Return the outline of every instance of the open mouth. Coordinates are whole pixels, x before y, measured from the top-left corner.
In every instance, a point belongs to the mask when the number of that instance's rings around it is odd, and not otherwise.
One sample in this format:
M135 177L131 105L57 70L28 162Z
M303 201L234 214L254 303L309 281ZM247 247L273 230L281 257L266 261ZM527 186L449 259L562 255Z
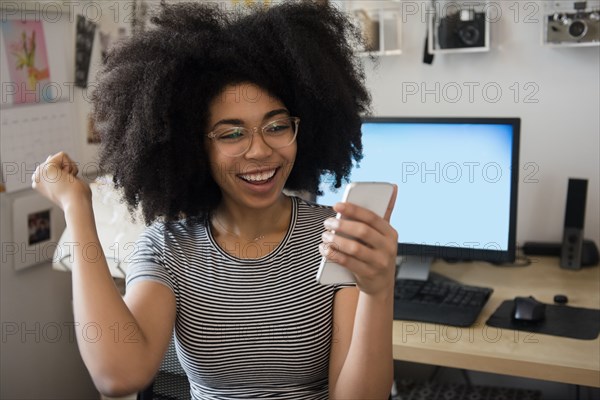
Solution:
M242 174L238 175L238 177L246 182L257 185L267 183L273 179L277 172L279 168L267 170L257 172Z

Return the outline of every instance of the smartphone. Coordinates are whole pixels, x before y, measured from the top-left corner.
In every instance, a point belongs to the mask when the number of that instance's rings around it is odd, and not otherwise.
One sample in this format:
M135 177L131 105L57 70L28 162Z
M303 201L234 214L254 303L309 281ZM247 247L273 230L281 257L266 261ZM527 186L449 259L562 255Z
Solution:
M382 217L387 209L394 189L394 185L386 182L352 182L346 186L342 200L342 202L347 202L355 204L370 210ZM354 275L344 267L334 262L323 257L315 279L321 284L326 285L341 283L356 283ZM343 217L339 214L335 217L339 219Z

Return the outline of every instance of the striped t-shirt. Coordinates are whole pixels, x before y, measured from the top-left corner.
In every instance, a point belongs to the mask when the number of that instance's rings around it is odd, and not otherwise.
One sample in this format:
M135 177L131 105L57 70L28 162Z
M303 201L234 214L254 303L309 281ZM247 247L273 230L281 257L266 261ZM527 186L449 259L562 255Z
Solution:
M332 310L334 294L342 285L324 286L317 283L315 277L321 258L318 249L325 219L334 215L331 208L317 205L292 196L292 216L290 226L282 242L267 255L258 259L238 258L222 250L217 244L207 223L189 222L154 223L141 236L128 270L127 286L144 279L155 280L171 288L175 295L177 311L174 340L179 359L189 378L193 399L267 398L280 399L326 399L328 394L328 368L332 331ZM251 243L244 248L230 249L230 253L238 251L257 254Z

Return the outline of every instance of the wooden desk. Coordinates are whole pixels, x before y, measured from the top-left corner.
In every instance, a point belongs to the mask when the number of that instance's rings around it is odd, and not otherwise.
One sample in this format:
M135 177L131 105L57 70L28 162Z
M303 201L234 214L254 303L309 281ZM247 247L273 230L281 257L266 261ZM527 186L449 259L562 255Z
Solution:
M533 296L540 301L551 304L555 294L565 294L570 299L568 305L600 309L600 267L594 267L573 271L559 268L559 258L532 258L532 265L525 267L502 267L480 262L453 264L435 261L432 270L463 283L490 287L495 290L473 327L464 328L410 321L394 321L393 344L394 359L429 364L509 375L596 387L600 387L600 337L593 340L579 340L547 335L530 333L486 326L485 322L503 301L518 296Z

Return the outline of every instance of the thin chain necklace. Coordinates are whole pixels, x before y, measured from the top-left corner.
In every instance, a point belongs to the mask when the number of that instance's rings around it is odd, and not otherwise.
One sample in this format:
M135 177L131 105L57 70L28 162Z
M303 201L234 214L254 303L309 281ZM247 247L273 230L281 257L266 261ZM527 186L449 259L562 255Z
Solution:
M222 224L220 220L215 213L213 216L214 221L227 233L233 237L237 237L245 240L248 242L258 242L266 238L265 234L261 234L251 239L241 237L241 236L234 233L230 231ZM278 223L282 220L282 216L284 216L287 214L286 211L283 211L275 223L275 225L280 224Z
M259 236L252 238L254 239L249 240L246 238L242 238L241 236L234 233L228 230L220 221L217 217L216 214L213 219L225 232L234 237L238 237L247 240L245 241L257 242L265 238L265 234L260 234Z

